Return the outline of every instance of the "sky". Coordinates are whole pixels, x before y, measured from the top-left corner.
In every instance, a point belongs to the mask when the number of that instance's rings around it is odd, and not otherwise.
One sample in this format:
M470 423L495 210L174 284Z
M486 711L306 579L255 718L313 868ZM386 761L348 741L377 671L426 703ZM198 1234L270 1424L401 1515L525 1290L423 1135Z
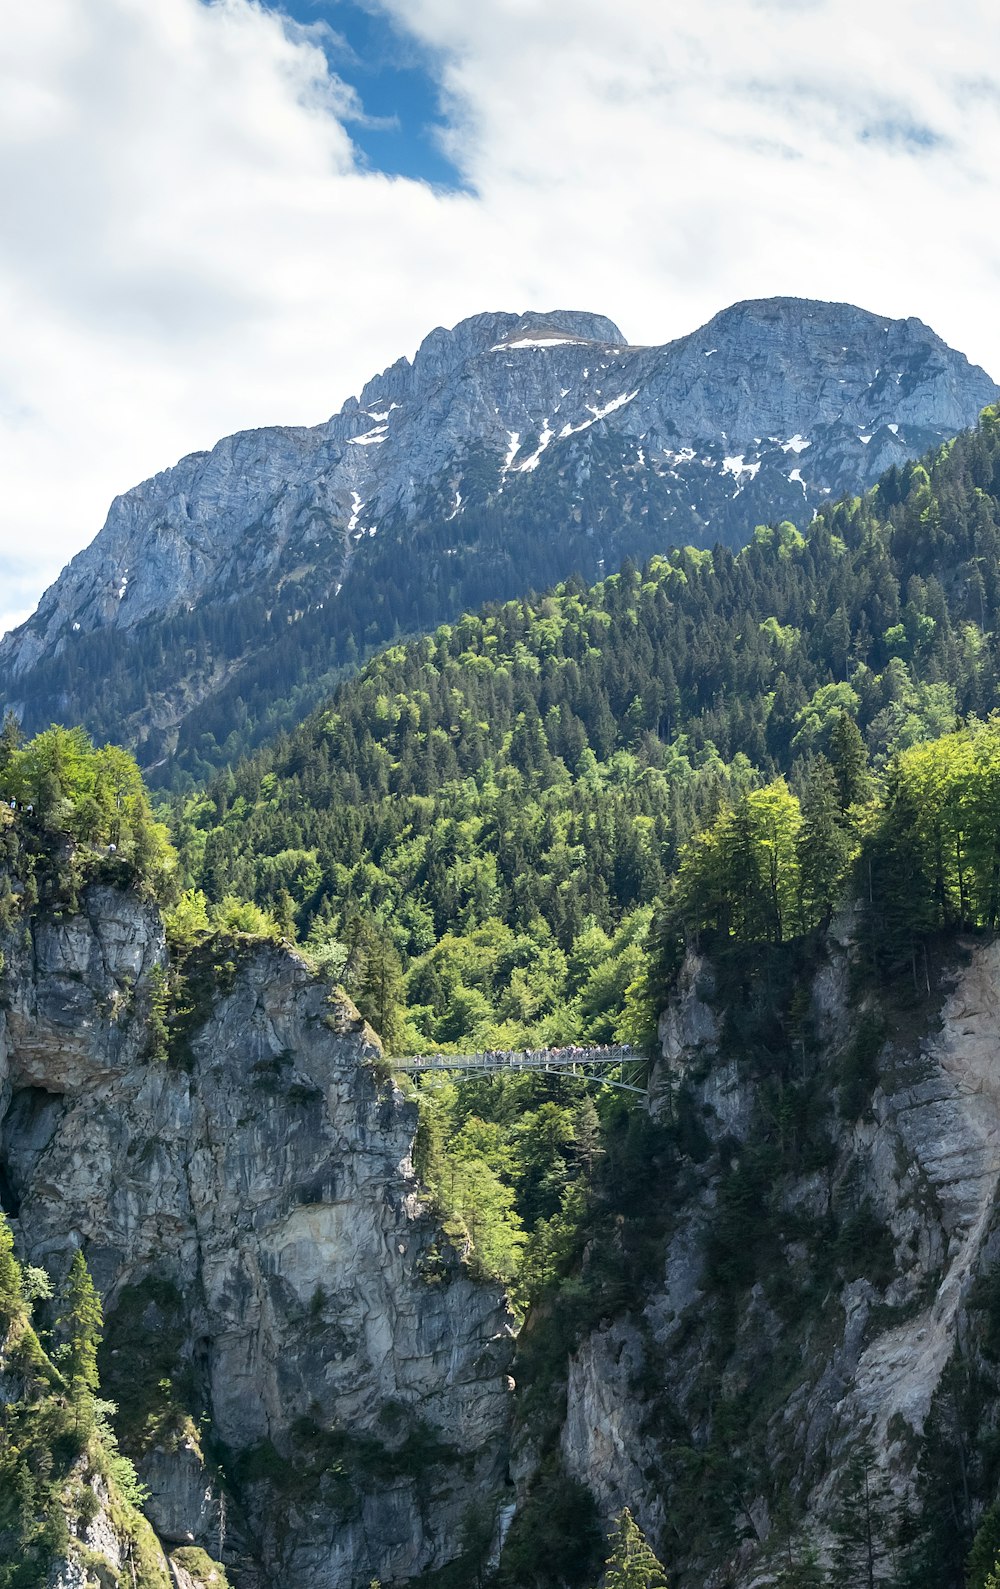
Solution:
M885 315L916 315L1000 379L1000 7L983 0L696 0L204 0L35 0L4 11L0 67L0 631L25 617L63 564L98 532L114 495L233 430L271 423L318 423L432 329L485 309L576 308L610 315L632 342L665 343L738 299L783 294L850 301Z

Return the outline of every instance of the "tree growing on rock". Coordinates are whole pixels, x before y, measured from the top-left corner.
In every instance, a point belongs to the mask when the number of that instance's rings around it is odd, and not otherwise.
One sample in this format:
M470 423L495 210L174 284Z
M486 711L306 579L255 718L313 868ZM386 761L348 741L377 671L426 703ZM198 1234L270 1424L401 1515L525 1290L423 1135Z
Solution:
M102 1306L82 1253L79 1249L74 1257L64 1287L59 1325L65 1341L60 1356L60 1367L67 1383L69 1402L74 1414L76 1435L83 1440L91 1434L95 1419L95 1398L98 1388L97 1350L102 1336L103 1320Z
M665 1572L627 1506L619 1515L610 1537L611 1553L606 1562L604 1580L605 1589L669 1589Z

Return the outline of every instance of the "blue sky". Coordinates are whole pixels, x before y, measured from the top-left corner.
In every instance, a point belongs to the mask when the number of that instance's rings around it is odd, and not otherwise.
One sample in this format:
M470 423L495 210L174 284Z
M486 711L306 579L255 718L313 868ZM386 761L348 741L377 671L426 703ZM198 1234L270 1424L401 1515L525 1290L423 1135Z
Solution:
M323 46L332 70L358 92L365 118L348 123L351 138L374 170L424 181L446 190L462 187L462 179L442 149L439 135L443 124L438 60L434 52L395 26L390 17L350 0L288 0L279 6L271 2L269 7L308 27L324 22L330 31L325 38L320 30L314 36Z

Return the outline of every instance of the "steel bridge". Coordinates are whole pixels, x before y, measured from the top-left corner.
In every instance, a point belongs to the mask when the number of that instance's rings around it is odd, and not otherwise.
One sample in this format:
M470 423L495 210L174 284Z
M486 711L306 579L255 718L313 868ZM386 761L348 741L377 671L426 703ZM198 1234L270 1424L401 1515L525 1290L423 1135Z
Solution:
M520 1051L490 1051L460 1055L438 1054L390 1059L393 1071L406 1073L453 1072L473 1072L492 1074L527 1071L570 1077L644 1096L648 1093L646 1085L639 1085L648 1062L627 1045L616 1045Z

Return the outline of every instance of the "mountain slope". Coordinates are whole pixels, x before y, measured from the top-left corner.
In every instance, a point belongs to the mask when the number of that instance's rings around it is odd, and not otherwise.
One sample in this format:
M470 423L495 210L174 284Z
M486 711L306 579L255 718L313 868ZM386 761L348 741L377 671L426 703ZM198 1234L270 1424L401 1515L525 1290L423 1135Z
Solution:
M175 829L189 874L217 901L230 893L253 899L307 935L349 938L357 913L379 923L408 963L409 1042L497 1046L610 1038L639 955L644 914L665 892L685 842L714 816L721 800L783 774L801 791L812 757L831 753L832 732L845 712L880 770L895 751L952 731L958 718L986 717L997 705L1000 592L1000 412L988 410L979 426L922 463L891 472L868 497L824 508L809 532L763 531L740 553L685 550L620 572L587 591L570 583L533 602L508 602L375 657L299 729L184 801Z
M543 587L577 570L587 578L674 544L744 543L756 523L783 518L806 524L824 499L871 485L881 472L969 425L999 389L917 320L894 321L843 305L780 298L737 304L700 330L663 347L634 347L603 317L573 312L481 315L426 337L412 364L401 359L323 426L242 432L117 498L103 531L46 592L34 616L0 644L0 689L32 729L57 717L140 744L147 765L178 749L194 769L238 748L275 705L302 691L313 700L330 675L393 634L427 627L480 602Z

